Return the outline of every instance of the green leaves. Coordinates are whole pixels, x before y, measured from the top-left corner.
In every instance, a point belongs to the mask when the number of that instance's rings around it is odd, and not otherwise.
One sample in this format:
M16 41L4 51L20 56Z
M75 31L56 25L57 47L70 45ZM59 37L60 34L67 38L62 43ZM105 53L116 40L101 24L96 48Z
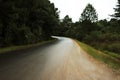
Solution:
M52 2L51 4L49 0L0 0L0 41L2 42L0 46L2 46L7 45L5 46L16 45L27 44L34 43L47 39L49 39L51 35L53 35L54 32L56 27L59 25L59 13L57 7L56 9L54 5Z
M111 16L119 20L120 20L120 0L118 0L118 4L117 4L115 9L114 7L115 12L114 15Z
M85 9L84 9L82 14L81 15L80 22L87 20L88 21L94 22L98 21L98 16L95 9L94 8L91 4L88 4Z

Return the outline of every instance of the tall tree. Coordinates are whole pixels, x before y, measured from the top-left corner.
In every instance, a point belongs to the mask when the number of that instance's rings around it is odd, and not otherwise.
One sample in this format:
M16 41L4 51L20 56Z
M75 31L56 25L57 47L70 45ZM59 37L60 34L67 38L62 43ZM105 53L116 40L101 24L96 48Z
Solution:
M90 4L88 4L85 9L84 9L82 14L81 15L80 21L85 21L88 20L86 21L96 22L98 19L98 14L96 12L95 8Z
M72 23L72 18L69 17L69 15L66 15L62 21L62 23L64 27L69 27L67 28L71 27Z
M117 4L115 9L114 7L115 13L115 14L111 16L115 17L115 18L120 20L120 0L118 0L118 4Z
M60 31L61 29L61 34L59 35L64 35L64 31L65 32L69 29L71 28L73 21L72 23L72 18L68 17L70 16L68 15L67 14L61 22Z
M49 39L51 34L52 36L54 31L55 31L55 26L56 28L59 23L59 13L57 7L56 9L53 3L52 3L48 0L0 0L0 45L1 47L5 45L7 46L16 45L27 44L34 43L38 42L42 40Z

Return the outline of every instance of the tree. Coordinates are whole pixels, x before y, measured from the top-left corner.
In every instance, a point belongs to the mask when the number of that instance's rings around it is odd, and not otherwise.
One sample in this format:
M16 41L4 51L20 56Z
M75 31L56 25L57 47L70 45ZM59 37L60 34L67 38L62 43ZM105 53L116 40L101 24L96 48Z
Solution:
M3 47L5 44L6 46L19 45L26 44L35 43L39 42L43 40L47 40L51 38L49 37L54 34L53 33L55 34L56 28L59 24L59 13L57 7L56 9L53 3L52 3L48 0L0 0L0 47Z
M68 15L67 14L61 22L60 30L62 30L60 32L62 33L59 35L64 35L64 34L67 30L71 28L73 21L72 23L72 18L68 17L70 16Z
M74 23L73 23L72 27L71 27L65 32L65 36L77 39L78 40L82 40L85 35L86 34L82 28L81 24L79 23L81 22L76 22Z
M89 21L94 22L98 21L98 16L94 7L90 4L88 4L85 9L84 9L82 14L81 15L80 21L82 22L83 21L87 21L85 20Z
M72 24L72 18L69 17L69 15L66 15L62 21L63 26L66 27L70 28Z
M120 0L118 0L118 6L117 4L115 9L114 7L115 13L115 14L111 16L115 17L115 18L120 20Z

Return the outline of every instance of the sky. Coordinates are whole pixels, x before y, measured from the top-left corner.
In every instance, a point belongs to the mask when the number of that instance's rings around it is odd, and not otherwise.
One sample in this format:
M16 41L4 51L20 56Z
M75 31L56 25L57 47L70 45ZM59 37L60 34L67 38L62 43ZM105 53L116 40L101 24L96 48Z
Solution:
M67 15L69 15L72 19L75 23L75 21L79 21L80 16L83 11L88 3L92 4L94 8L95 8L98 15L98 18L99 20L104 19L110 19L110 16L108 16L114 14L114 9L112 8L115 8L117 4L117 0L49 0L56 5L54 6L59 9L60 13L60 19L62 19Z

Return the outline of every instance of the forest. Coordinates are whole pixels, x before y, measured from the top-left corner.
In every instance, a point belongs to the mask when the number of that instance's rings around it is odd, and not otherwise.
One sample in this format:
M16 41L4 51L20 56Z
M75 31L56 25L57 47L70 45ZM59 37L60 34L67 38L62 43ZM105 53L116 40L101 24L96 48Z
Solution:
M103 20L98 20L98 16L99 16L96 11L96 10L92 4L88 4L80 15L79 21L75 22L72 21L72 18L69 17L69 15L66 15L62 21L59 17L59 9L55 7L54 3L52 3L48 0L0 0L0 48L10 47L13 46L18 45L16 46L22 45L33 44L38 43L44 41L50 40L52 35L69 37L80 41L88 44L96 48L101 50L113 52L117 54L120 54L120 0L118 0L114 9L114 14L109 15L112 17L110 20L105 19Z

